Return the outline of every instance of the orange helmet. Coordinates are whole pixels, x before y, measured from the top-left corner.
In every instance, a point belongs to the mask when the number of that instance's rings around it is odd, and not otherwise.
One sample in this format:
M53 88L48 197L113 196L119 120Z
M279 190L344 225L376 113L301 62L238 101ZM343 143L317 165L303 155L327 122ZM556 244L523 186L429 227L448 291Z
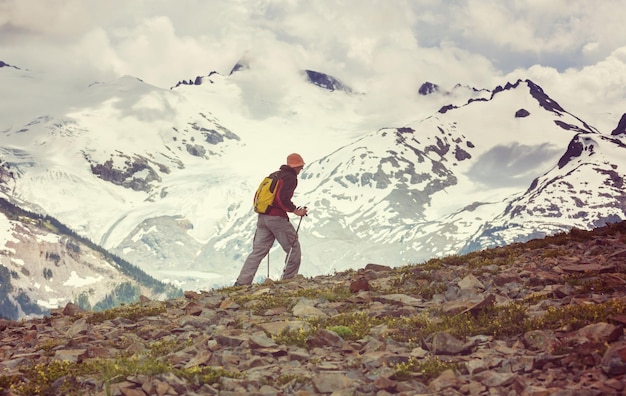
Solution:
M295 153L293 153L287 156L287 165L292 168L296 168L299 167L304 166L304 162L302 158L299 154Z

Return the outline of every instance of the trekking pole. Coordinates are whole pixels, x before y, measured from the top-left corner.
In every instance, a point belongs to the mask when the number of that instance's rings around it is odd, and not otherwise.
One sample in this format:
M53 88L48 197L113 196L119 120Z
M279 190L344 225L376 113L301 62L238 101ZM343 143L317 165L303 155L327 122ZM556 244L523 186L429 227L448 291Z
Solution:
M298 233L302 219L305 216L300 216L300 218L296 231L296 236L290 248L285 260L285 269L286 267L292 252L293 247L298 239Z

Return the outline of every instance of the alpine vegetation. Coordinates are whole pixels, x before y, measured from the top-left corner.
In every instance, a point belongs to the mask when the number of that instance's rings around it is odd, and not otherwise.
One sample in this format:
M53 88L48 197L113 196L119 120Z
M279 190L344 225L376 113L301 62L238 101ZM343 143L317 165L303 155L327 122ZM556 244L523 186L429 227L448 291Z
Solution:
M246 394L447 395L520 394L606 395L623 393L626 368L626 342L623 331L626 315L626 265L626 221L587 231L576 229L540 239L393 268L372 262L359 269L314 277L197 292L189 291L179 298L159 302L143 297L139 302L98 312L85 311L71 303L44 318L18 322L0 320L0 392L20 395L83 394L142 395L239 395Z

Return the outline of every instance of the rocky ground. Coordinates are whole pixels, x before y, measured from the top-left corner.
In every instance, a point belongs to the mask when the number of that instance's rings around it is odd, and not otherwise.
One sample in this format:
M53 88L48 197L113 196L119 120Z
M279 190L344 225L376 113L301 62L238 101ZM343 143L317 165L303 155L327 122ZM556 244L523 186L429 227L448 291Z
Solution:
M158 395L506 395L609 395L626 393L626 342L623 331L626 315L626 223L617 223L589 232L577 230L539 240L394 269L373 263L360 270L312 278L186 294L182 298L165 302L148 300L103 312L86 312L71 304L45 318L19 322L0 320L0 388L4 394Z

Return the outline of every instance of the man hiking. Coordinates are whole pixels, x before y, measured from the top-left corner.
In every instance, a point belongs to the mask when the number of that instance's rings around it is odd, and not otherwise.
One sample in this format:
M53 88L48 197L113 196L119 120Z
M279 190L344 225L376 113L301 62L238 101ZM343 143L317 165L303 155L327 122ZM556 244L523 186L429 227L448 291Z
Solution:
M303 168L304 162L299 154L293 153L288 155L286 165L282 165L278 171L272 173L267 177L275 182L272 183L274 196L273 200L268 208L259 213L252 251L246 260L235 283L235 286L250 285L253 280L261 261L269 252L276 239L283 249L288 254L287 261L281 279L291 279L297 275L301 261L301 251L296 231L290 221L287 213L291 212L298 216L307 216L307 207L300 208L293 204L291 200L297 185L297 176Z

